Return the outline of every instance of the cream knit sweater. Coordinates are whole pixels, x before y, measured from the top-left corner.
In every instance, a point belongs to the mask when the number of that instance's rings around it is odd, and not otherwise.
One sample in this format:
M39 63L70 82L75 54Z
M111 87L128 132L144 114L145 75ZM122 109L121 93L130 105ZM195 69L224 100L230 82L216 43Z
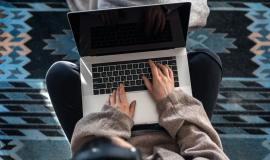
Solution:
M206 25L208 14L209 16L209 9L207 4L207 0L67 0L69 6L72 11L81 11L97 9L117 8L118 7L137 6L141 5L158 4L166 3L185 2L192 2L190 19L189 25L189 28L192 29L204 26Z

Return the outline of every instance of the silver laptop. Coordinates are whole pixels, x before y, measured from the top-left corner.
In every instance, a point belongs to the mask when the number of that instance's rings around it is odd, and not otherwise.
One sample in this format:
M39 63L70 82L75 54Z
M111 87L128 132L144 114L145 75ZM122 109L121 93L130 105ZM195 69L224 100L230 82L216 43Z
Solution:
M189 21L190 9L191 3L173 3L171 4L154 5L148 6L130 7L102 10L75 12L68 13L68 17L80 56L80 71L82 92L83 112L84 116L90 113L101 111L103 106L114 89L118 87L121 82L125 85L127 96L130 101L137 100L136 109L134 119L135 125L158 123L158 116L155 103L152 99L145 87L140 75L144 74L150 79L152 78L150 69L148 63L149 59L162 64L168 64L172 69L174 73L175 83L175 89L181 89L192 96L186 46L186 40Z

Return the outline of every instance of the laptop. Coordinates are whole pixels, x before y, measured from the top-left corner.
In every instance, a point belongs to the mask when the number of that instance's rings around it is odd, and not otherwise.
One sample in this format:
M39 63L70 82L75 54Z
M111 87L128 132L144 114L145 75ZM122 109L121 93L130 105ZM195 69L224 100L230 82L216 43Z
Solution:
M150 59L157 63L168 64L172 69L174 73L175 85L175 90L181 89L188 94L192 95L187 55L186 46L186 42L189 20L191 3L175 3L155 5L149 5L133 7L124 7L112 9L88 11L70 12L68 14L69 21L76 43L80 56L80 72L82 93L83 115L85 116L94 112L100 112L112 91L118 87L120 83L124 83L129 103L133 100L137 101L134 119L134 123L137 125L158 123L158 114L156 109L156 105L151 96L148 92L140 75L143 74L151 80L152 76L148 63Z

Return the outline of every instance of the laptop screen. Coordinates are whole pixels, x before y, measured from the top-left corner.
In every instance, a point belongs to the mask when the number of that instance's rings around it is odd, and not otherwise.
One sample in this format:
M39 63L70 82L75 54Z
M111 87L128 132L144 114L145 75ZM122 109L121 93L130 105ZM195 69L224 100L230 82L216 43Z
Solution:
M190 3L176 3L172 4L169 4L146 6L112 9L80 12L70 12L68 15L69 20L75 39L80 56L99 56L124 53L146 51L185 47L190 11Z

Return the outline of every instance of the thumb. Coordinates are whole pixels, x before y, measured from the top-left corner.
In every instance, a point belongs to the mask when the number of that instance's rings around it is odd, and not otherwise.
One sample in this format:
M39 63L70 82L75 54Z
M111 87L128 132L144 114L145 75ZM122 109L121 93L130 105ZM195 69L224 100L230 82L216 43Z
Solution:
M133 118L135 113L136 104L136 100L132 101L131 105L130 103L129 114L130 118Z

